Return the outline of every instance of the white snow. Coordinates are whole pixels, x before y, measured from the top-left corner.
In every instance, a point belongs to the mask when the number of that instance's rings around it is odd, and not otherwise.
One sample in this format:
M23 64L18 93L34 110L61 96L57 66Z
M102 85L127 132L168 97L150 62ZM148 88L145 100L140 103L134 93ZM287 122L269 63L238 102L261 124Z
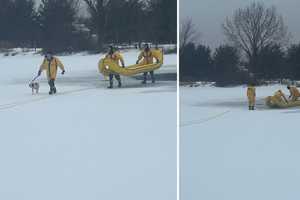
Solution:
M64 76L59 74L56 83L58 94L54 96L49 96L47 82L44 74L40 80L41 90L39 95L32 95L28 84L36 73L44 57L31 53L23 55L9 56L0 55L0 119L1 123L0 146L0 199L11 200L64 200L68 199L77 200L87 199L92 200L106 199L111 200L123 199L138 200L174 200L176 196L176 81L159 81L154 85L142 86L139 80L122 77L124 88L106 89L108 82L103 80L102 75L98 73L97 64L102 55L86 55L58 56L67 68ZM167 71L176 73L176 55L166 55L165 60ZM129 51L124 53L124 58L127 65L135 63L138 51ZM164 66L156 73L164 72Z
M264 104L264 98L273 94L276 90L281 89L288 95L286 87L281 85L257 87L257 111L248 111L246 92L246 87L219 88L206 86L194 88L180 87L181 123L180 136L181 148L180 154L181 172L181 200L187 200L267 200L300 199L300 163L298 158L300 153L299 108L281 109L268 109Z

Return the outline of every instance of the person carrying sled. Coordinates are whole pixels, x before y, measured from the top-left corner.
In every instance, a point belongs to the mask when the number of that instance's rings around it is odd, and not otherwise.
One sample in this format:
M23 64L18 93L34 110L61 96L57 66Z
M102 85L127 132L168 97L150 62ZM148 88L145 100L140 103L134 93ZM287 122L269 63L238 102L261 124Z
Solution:
M62 70L61 74L63 75L65 72L64 66L59 59L53 56L52 52L47 52L45 55L43 62L40 67L39 71L38 72L38 76L40 76L43 70L46 70L47 80L48 78L48 83L50 88L49 95L55 94L57 91L55 86L55 82L57 73L57 69L58 67Z
M292 86L288 85L287 88L290 92L289 100L290 99L293 101L297 101L300 96L300 93L298 89L294 86Z
M159 62L159 59L155 57L154 53L152 51L149 47L149 44L145 44L145 47L143 51L139 54L138 59L136 62L136 64L139 64L141 60L143 61L140 63L144 65L149 64L153 64L153 58L155 58L157 63ZM142 84L146 84L147 80L147 72L146 72L144 73L143 74L143 79ZM151 77L152 83L156 83L155 82L154 72L152 71L149 72Z
M254 110L255 106L256 98L256 89L253 83L250 83L248 86L247 90L247 94L248 100L249 110Z
M124 61L124 60L122 56L119 52L115 51L114 47L110 45L109 50L106 56L105 57L105 58L109 58L113 60L117 65L119 65L119 61L124 69L125 66ZM114 76L115 78L118 82L118 87L120 88L122 86L121 81L120 75L118 74L111 74L113 73L109 74L109 84L108 88L113 88L113 80Z

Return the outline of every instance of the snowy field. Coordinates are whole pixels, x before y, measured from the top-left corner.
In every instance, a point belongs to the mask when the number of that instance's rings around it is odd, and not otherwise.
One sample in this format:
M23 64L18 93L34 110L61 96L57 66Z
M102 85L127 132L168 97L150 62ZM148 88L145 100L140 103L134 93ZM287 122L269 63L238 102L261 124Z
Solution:
M181 141L180 159L181 167L181 200L291 200L300 198L300 163L299 159L300 151L300 137L299 124L300 108L270 110L264 104L263 98L273 94L277 89L281 89L287 94L289 93L284 85L262 86L257 88L257 111L248 111L246 95L246 87L220 88L204 86L195 88L185 87L180 87L181 123Z
M0 199L13 200L95 200L103 199L112 200L174 200L176 196L176 81L170 81L158 80L156 84L142 85L138 79L122 77L123 88L107 89L108 83L98 72L97 64L102 55L92 55L78 54L70 56L59 56L66 69L65 76L59 74L56 83L58 94L53 96L48 95L49 88L44 74L39 81L41 86L39 95L32 95L28 84L37 72L44 57L31 53L27 53L14 56L5 56L0 53L0 89L1 93L0 102L0 119L1 123L0 146ZM155 73L176 73L176 55L165 55L165 65ZM123 53L126 65L134 64L139 53L134 50Z

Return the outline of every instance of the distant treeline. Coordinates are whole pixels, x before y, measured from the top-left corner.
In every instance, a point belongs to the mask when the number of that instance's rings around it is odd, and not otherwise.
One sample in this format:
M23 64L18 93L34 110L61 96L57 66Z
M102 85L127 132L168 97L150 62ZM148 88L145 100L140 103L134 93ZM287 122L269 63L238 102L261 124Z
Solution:
M265 47L258 55L256 67L251 69L249 62L245 61L240 51L235 47L227 45L221 45L212 52L210 47L202 45L196 45L190 42L185 48L180 58L180 81L184 82L187 81L203 81L216 82L217 86L225 86L242 84L246 84L250 82L258 83L267 80L280 80L285 79L300 80L300 44L291 45L290 47L286 48L276 45Z
M290 35L284 22L283 18L277 11L276 7L267 7L262 3L254 2L244 8L237 9L234 13L232 17L227 17L222 25L223 32L226 38L225 45L218 46L214 51L209 47L197 44L195 40L197 33L191 20L183 22L180 35L180 81L213 81L219 86L223 86L240 84L252 82L255 83L260 83L266 80L283 79L296 79L300 80L300 44L289 45Z
M27 47L32 48L37 47L57 52L66 51L97 50L102 50L105 44L128 44L144 42L161 43L176 43L177 28L177 5L176 0L41 0L41 3L37 6L34 0L0 0L0 48ZM83 13L80 9L87 8L87 17L83 17L77 13Z

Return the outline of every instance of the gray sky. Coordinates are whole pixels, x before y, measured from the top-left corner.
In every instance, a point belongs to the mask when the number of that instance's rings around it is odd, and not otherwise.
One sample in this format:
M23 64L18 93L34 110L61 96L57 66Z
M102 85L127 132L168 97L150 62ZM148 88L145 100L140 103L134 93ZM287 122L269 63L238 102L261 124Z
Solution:
M225 40L222 32L221 25L224 21L227 16L232 16L234 12L237 8L244 7L250 4L254 0L180 0L180 19L188 18L192 18L193 22L201 33L200 42L203 44L208 45L214 48L220 44ZM260 0L267 6L273 5L277 7L277 11L283 16L285 23L288 27L288 31L292 34L291 42L295 43L300 41L300 0Z

